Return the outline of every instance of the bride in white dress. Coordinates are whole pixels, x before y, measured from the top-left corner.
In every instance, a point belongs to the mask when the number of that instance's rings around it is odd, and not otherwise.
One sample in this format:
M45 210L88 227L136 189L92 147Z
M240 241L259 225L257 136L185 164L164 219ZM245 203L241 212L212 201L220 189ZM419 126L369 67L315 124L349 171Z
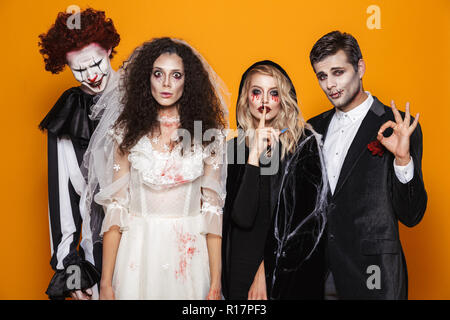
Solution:
M85 157L85 162L89 170L87 203L93 199L104 207L105 215L103 221L98 217L91 217L91 225L101 225L100 233L103 237L103 263L100 287L100 299L220 299L222 211L225 196L226 166L226 147L224 131L226 127L226 108L221 91L220 80L200 55L183 41L169 38L159 38L145 43L134 52L124 67L121 83L110 89L96 105L105 114Z

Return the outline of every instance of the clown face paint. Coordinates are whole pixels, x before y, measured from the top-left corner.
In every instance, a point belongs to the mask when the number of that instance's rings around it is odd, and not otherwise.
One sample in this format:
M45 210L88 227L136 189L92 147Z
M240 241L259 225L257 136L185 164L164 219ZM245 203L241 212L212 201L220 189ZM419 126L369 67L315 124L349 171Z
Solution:
M80 82L83 90L92 95L101 93L105 88L111 72L111 66L109 57L111 50L107 51L96 43L92 43L87 46L79 50L68 52L66 56L67 62L76 80Z
M248 103L250 108L250 112L255 120L259 122L263 112L263 104L266 108L266 116L265 120L270 123L277 115L281 106L281 100L277 86L277 82L275 78L271 76L258 73L251 74L248 96Z
M163 107L174 105L179 100L183 93L184 87L184 66L181 57L174 53L163 53L154 61L151 79L151 92L156 101Z

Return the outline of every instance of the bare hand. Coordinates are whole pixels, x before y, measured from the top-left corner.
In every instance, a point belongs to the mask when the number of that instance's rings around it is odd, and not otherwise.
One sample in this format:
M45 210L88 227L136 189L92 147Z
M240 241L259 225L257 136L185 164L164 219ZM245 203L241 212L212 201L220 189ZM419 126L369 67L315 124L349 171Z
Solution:
M267 300L267 293L265 276L264 271L262 272L258 271L256 274L253 282L248 293L248 300Z
M391 101L392 110L395 118L395 122L391 121L388 121L381 126L377 136L377 138L384 147L392 153L393 153L396 159L395 161L397 165L407 165L410 160L410 137L417 126L419 118L419 112L415 117L414 121L410 126L410 119L409 102L406 103L405 113L405 117L403 120L400 113L396 107L394 101ZM383 132L388 128L393 128L393 132L391 136L387 137L383 137Z
M115 300L115 297L114 292L112 288L112 286L108 285L110 286L102 286L100 290L99 300Z
M83 290L85 291L79 290L71 291L70 294L73 300L91 300L92 298L92 290L90 289Z
M221 300L221 287L216 285L211 285L208 295L207 294L206 300Z
M250 152L254 154L258 157L267 150L267 147L273 145L275 141L279 141L280 131L271 127L265 127L266 108L264 107L262 115L257 128L255 130L255 134L250 148Z

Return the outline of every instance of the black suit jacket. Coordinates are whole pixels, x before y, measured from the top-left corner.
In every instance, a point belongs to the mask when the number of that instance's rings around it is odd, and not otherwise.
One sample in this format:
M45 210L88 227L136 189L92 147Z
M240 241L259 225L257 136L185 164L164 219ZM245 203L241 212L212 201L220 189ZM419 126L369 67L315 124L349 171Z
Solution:
M410 153L414 163L414 178L409 182L403 185L395 175L393 164L394 158L393 154L386 150L382 156L372 154L368 149L368 144L376 139L378 130L386 121L395 120L392 110L374 97L374 101L363 121L348 151L333 195L329 195L330 203L327 215L327 233L325 238L328 267L334 276L337 294L340 299L407 299L408 284L406 263L399 238L398 221L409 227L413 227L420 222L425 212L427 201L427 196L422 177L421 163L422 153L422 132L419 124L410 138ZM328 127L335 111L332 109L309 120L316 131L324 136L325 141ZM376 284L377 273L380 277L380 288L374 288L369 284Z

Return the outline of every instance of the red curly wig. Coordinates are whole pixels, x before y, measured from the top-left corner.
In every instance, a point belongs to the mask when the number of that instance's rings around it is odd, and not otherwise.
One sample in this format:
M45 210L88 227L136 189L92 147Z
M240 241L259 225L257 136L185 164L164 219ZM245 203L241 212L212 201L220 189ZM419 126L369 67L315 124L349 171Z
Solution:
M111 19L106 19L104 11L98 11L91 8L88 8L80 12L81 29L70 29L67 25L67 20L73 14L64 12L59 13L53 26L49 29L47 33L39 35L40 40L37 44L41 47L40 52L44 57L45 69L55 74L63 70L67 62L66 55L69 51L79 50L91 43L96 43L106 50L111 49L110 59L116 53L114 49L120 42L120 36L117 32Z

